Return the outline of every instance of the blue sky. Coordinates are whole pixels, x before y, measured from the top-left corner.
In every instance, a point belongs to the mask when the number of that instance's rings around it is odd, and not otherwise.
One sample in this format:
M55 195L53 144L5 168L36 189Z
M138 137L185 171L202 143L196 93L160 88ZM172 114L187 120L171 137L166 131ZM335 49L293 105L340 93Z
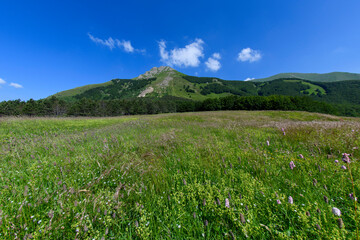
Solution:
M261 78L283 72L311 72L322 73L335 71L360 72L360 0L339 1L333 0L295 0L201 1L155 1L106 1L67 1L0 1L0 100L43 98L60 91L88 84L105 82L115 78L133 78L154 66L169 65L177 70L190 75L205 76L213 76L228 80L244 80L248 78Z

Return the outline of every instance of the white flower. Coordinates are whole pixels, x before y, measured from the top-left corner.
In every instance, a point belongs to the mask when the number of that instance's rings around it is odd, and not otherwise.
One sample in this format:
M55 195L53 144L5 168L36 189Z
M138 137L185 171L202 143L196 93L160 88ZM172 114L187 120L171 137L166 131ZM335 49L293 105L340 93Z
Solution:
M337 216L341 216L341 212L338 208L334 207L332 209L333 214Z

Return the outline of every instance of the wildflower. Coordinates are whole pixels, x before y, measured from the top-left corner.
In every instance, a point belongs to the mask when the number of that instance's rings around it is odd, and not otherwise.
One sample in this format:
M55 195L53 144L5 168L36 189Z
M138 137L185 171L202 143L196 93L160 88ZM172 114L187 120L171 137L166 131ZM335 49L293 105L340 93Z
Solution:
M281 204L281 202L278 198L277 203L277 204Z
M221 204L219 198L215 199L217 200L217 203L220 207Z
M186 181L187 180L183 179L183 184L186 185Z
M244 215L240 213L240 220L244 225L246 222Z
M342 161L346 163L350 163L350 157L349 159L350 154L344 153L343 153L342 157Z
M309 218L311 216L309 211L306 211L306 214Z
M313 185L316 186L317 182L317 180L315 179L313 179Z
M350 193L349 196L351 200L353 200L357 201L357 197L355 197L353 193Z
M205 227L208 226L208 221L206 219L204 222Z
M318 207L317 211L320 215L321 211Z
M291 204L293 204L293 199L290 195L288 198L288 202Z
M225 200L225 207L230 208L230 205L229 200L227 197Z
M54 211L52 209L48 214L49 219L50 218L53 218L54 216Z
M336 160L335 159L335 163L338 163L340 161Z
M320 232L321 228L319 224L316 224L316 227Z
M341 168L345 170L347 169L345 165L342 165Z
M232 239L236 239L235 236L231 230L229 232L230 236L231 234Z
M270 144L270 143L267 139L266 143L268 147Z
M342 219L340 218L338 220L337 219L338 225L340 229L344 227L344 224Z
M291 169L292 171L295 167L295 165L293 161L292 160L289 164L289 166Z
M327 196L324 196L324 200L327 204L329 201Z
M43 221L41 220L39 220L38 223L39 224Z
M304 156L301 154L297 155L300 157L298 158L304 159Z
M28 191L29 189L27 185L26 185L24 190L24 194L23 192L24 196L26 196L28 195Z
M341 212L338 208L334 207L332 209L333 214L337 216L341 216Z

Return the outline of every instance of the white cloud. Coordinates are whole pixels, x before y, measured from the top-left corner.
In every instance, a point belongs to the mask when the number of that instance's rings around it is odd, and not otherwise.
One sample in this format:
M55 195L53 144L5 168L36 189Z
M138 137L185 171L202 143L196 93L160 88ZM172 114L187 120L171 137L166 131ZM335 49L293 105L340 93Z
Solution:
M0 79L0 84L6 84L6 81L1 78Z
M23 88L23 86L19 84L15 83L10 83L9 86L11 86L15 88Z
M89 33L88 34L89 38L94 42L98 44L103 45L108 47L112 50L114 47L115 49L115 42L110 36L107 40L103 40L99 38L97 38L93 36Z
M254 78L247 78L243 81L250 81L256 79Z
M135 50L133 46L132 46L130 41L121 40L123 41L121 41L117 39L116 40L117 45L120 49L121 47L123 48L125 52L134 52L134 50Z
M183 48L175 48L169 51L166 50L166 42L162 40L158 43L159 45L160 54L161 58L161 61L171 66L190 67L195 67L199 66L200 62L200 58L204 57L203 51L203 47L204 41L201 39L194 39L196 40L192 43L187 45Z
M250 48L245 48L240 51L238 55L238 61L247 62L245 61L254 62L260 60L262 57L261 53L257 50L254 50Z
M96 43L107 47L111 50L117 47L122 49L126 52L131 53L137 51L135 52L140 52L144 53L146 51L143 49L135 49L132 45L130 41L124 40L114 39L110 37L108 39L104 40L93 36L89 33L88 34L89 38L94 42Z
M220 54L218 53L214 53L211 58L210 56L207 61L206 60L205 64L209 70L214 71L218 71L221 67L221 65L219 61L221 58Z

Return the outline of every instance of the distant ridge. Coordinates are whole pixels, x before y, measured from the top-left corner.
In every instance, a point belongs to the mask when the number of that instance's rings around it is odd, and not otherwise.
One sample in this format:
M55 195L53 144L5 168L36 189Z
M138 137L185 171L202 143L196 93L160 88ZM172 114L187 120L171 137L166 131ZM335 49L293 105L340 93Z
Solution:
M103 100L130 99L143 98L147 97L154 98L173 97L175 98L202 101L209 98L218 98L235 95L238 96L269 96L273 95L296 96L307 96L316 100L340 104L360 104L360 74L343 72L335 72L322 74L310 73L282 73L266 78L250 80L250 81L223 80L215 77L200 77L190 76L177 71L169 66L162 66L160 67L154 67L137 77L130 79L114 79L104 83L88 85L60 92L52 96L69 102L82 99Z
M265 82L274 80L279 79L291 78L295 78L312 81L319 82L333 82L351 80L360 80L360 74L356 73L342 72L333 72L329 73L325 73L321 74L317 73L282 73L271 76L266 78L256 79L251 80L249 81L258 82Z

